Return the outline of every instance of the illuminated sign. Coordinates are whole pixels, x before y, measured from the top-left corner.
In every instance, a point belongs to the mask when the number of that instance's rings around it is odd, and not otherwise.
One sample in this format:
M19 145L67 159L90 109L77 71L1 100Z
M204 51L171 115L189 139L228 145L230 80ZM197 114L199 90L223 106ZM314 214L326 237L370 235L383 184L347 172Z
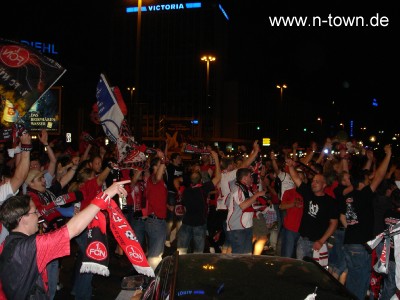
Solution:
M270 146L271 145L271 141L270 138L263 138L262 140L263 146Z
M196 2L192 3L182 3L162 4L143 6L141 6L141 11L144 12L164 11L179 10L192 9L201 8L202 6L201 2ZM138 7L127 7L126 9L126 13L137 13L138 11Z
M20 42L23 44L30 46L39 50L41 53L46 54L46 53L51 54L58 54L58 53L55 48L55 44L47 43L40 42L34 41L21 40Z

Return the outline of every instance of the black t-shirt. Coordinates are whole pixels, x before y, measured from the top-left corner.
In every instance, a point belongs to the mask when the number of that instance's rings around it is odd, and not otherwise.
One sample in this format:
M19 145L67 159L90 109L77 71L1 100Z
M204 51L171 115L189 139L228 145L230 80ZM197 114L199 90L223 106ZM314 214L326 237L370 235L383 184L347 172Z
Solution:
M302 218L299 230L300 235L303 237L307 237L309 240L314 241L319 240L324 234L328 228L331 219L338 219L338 211L336 203L333 198L326 194L323 196L316 196L312 191L310 186L303 183L297 188L298 193L303 196L303 206L304 206Z
M373 238L374 217L373 202L375 194L371 189L369 185L367 185L361 190L355 190L348 194L344 197L345 205L345 211L340 212L346 216L347 226L345 234L344 244L364 244Z
M171 163L169 164L168 164L166 168L167 180L167 187L168 191L170 191L177 192L175 187L174 186L174 179L180 177L182 177L183 173L184 170L182 166L175 166L175 165Z
M346 208L345 201L345 197L343 194L344 189L348 188L340 183L334 190L335 198L335 199L338 206L339 215L340 213L344 214ZM344 226L339 220L338 228L344 228Z
M4 248L1 256L0 257L0 278L3 284L3 290L9 299L49 299L48 294L46 293L43 281L37 265L37 260L38 256L36 244L36 235L28 236L19 232L11 232L9 236L6 238ZM24 272L21 272L21 266L24 266ZM23 284L20 282L26 282Z
M208 207L207 204L207 197L209 192L215 189L215 188L211 180L198 187L187 187L184 191L182 197L182 203L185 207L186 211L182 221L182 223L187 225L194 226L206 225Z

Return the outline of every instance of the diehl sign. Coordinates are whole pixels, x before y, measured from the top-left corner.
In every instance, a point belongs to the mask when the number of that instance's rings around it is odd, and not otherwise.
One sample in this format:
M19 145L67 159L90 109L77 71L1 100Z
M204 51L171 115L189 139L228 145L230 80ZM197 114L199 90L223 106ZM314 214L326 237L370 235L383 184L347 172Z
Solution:
M37 41L33 41L21 40L20 42L23 44L30 46L39 50L41 53L46 54L46 53L51 54L57 54L59 53L55 50L55 46L54 44L38 42Z

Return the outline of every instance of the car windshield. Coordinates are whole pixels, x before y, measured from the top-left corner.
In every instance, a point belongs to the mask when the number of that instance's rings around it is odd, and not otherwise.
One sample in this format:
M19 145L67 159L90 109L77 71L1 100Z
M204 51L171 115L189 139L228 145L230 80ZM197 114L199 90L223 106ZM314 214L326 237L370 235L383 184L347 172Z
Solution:
M317 295L316 299L354 299L338 281L334 280L332 276L317 265L311 262L268 256L236 255L215 255L211 254L195 255L179 255L174 297L178 299L296 299L305 299L314 293Z

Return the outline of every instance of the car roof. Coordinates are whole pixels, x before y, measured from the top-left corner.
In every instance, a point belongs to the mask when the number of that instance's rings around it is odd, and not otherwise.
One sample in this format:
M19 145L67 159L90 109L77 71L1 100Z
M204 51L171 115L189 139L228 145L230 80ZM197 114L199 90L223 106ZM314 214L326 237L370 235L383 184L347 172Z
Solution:
M336 300L343 299L356 299L350 292L324 269L310 258L303 260L264 255L258 256L252 255L210 253L175 255L164 258L157 269L163 277L166 273L170 278L161 282L171 282L174 296L169 295L169 299L270 299L305 299L315 293L318 299ZM169 294L170 290L164 292Z

